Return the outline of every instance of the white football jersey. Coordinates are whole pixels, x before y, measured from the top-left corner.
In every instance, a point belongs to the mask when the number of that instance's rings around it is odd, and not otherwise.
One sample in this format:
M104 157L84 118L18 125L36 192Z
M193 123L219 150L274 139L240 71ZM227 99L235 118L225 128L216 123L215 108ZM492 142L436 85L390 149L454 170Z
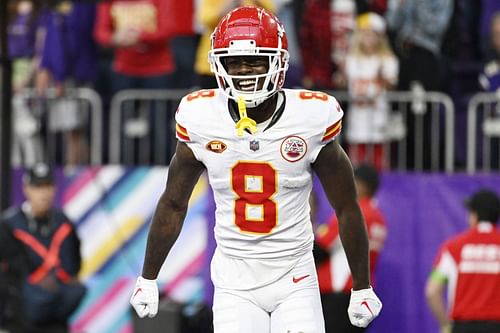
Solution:
M217 253L229 258L273 262L279 262L283 269L289 269L293 258L297 260L312 249L314 236L310 219L309 197L312 186L312 165L323 146L335 139L341 129L342 110L335 98L320 92L283 89L281 105L270 120L258 125L258 130L254 135L245 131L242 136L238 136L235 119L239 118L237 108L231 112L227 98L217 90L203 90L192 93L183 98L176 113L176 126L177 138L188 145L197 159L205 165L216 203L216 214L215 237L217 244Z

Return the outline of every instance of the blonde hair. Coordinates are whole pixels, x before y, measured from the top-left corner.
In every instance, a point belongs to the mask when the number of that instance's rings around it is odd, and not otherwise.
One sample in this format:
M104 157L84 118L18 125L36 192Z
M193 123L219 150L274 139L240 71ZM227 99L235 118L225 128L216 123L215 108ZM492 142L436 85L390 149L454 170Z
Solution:
M379 41L375 53L376 55L385 56L389 56L393 57L395 56L389 43L387 35L383 33L373 31L378 35ZM361 49L360 43L361 38L361 34L362 34L364 30L356 29L351 37L349 52L348 53L355 56L360 56L364 55Z

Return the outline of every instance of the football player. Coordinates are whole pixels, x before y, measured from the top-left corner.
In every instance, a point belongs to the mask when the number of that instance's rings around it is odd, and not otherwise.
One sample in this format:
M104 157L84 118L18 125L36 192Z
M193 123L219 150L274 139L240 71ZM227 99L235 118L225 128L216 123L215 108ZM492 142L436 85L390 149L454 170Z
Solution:
M343 112L335 98L321 92L282 89L289 58L286 33L278 18L260 7L239 7L228 14L220 21L213 34L209 61L220 89L196 91L183 98L176 113L177 147L169 168L166 189L158 202L149 233L142 275L138 279L130 301L140 317L155 317L158 307L157 274L180 232L192 191L201 173L206 169L216 202L216 225L214 230L217 246L210 266L214 287L214 328L216 333L309 332L324 333L324 323L312 251L314 238L310 218L309 195L312 188L312 172L316 173L338 217L340 233L353 277L353 285L348 312L353 325L365 327L379 314L382 304L370 286L367 233L361 212L357 202L352 167L345 153L335 139L340 132Z

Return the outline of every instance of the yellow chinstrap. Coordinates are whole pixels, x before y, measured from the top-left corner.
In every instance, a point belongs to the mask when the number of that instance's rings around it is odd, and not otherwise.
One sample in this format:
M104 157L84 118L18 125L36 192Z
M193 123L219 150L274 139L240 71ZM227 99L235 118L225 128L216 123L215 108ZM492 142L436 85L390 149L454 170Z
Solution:
M247 116L246 107L243 97L239 96L238 99L238 107L240 118L240 119L236 124L235 126L237 130L237 135L241 137L242 136L245 129L249 129L252 134L253 134L257 132L257 128L255 120L252 119Z

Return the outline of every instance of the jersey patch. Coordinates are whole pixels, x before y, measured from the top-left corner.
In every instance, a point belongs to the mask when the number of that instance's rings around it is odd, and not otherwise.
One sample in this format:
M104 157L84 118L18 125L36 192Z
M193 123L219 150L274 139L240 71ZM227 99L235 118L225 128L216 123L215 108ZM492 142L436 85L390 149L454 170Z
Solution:
M206 148L210 151L211 151L215 153L220 153L224 152L227 148L227 145L223 142L219 140L212 140L206 144Z
M303 138L296 136L289 136L282 141L281 148L281 154L284 159L290 162L294 162L298 161L304 157L307 151L307 144Z

